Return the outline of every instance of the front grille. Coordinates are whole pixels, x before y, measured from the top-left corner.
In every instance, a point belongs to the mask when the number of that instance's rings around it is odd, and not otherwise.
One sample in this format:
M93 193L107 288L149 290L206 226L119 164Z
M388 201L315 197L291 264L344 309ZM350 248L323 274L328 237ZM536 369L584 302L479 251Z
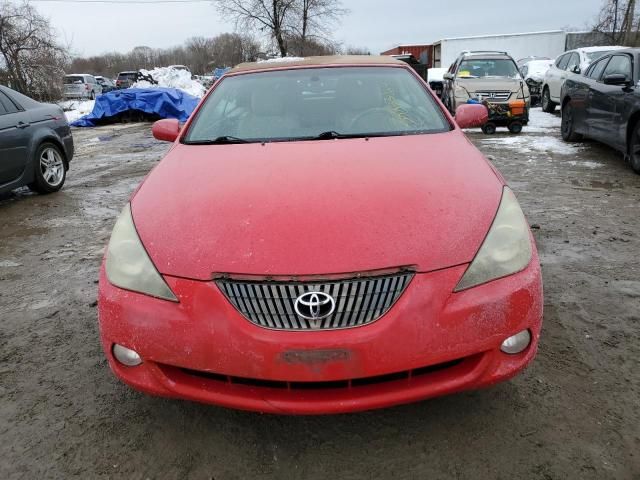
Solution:
M316 330L349 328L364 325L375 321L387 312L400 296L412 278L414 273L405 272L386 276L340 280L329 282L268 282L240 281L225 279L216 281L218 286L237 310L252 323L266 328L288 330ZM331 296L335 302L335 311L325 319L309 320L298 315L295 309L296 299L306 292L322 292Z
M478 91L474 93L477 97L490 102L492 101L503 102L508 100L511 95L511 91Z

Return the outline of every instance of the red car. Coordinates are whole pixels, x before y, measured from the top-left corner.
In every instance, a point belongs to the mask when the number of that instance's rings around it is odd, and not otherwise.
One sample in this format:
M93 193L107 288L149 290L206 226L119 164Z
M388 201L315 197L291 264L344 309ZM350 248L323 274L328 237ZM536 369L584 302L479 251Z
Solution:
M534 241L523 213L503 178L468 140L460 128L483 125L488 116L483 106L462 105L454 120L427 86L407 64L388 57L346 57L311 58L294 62L247 64L235 68L214 86L182 129L175 120L160 120L152 128L156 138L174 142L167 155L140 185L116 222L100 273L99 316L102 343L112 371L127 384L147 393L255 411L294 414L336 413L385 407L494 384L514 376L535 357L541 327L543 302L540 267Z

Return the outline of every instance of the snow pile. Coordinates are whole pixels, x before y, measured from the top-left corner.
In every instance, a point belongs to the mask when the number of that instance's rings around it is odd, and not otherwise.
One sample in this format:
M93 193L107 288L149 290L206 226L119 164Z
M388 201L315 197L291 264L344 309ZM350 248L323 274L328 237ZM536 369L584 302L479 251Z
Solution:
M68 123L71 123L77 120L81 117L90 113L93 109L95 104L95 100L87 100L83 101L79 100L70 100L57 103L64 111Z
M427 77L429 82L442 82L443 80L443 75L449 70L446 68L431 68L429 69L428 70Z
M193 80L190 72L185 70L180 70L169 67L157 67L152 70L140 70L140 73L145 76L151 76L157 84L144 80L136 82L132 87L135 88L145 88L145 89L162 87L179 89L193 96L200 98L205 94L206 90L204 86L197 81Z
M545 75L549 68L553 65L554 61L552 60L534 60L527 63L528 69L526 79L530 79L536 82L542 83L544 79Z
M531 108L529 114L529 124L525 128L526 133L560 133L561 119L558 115L545 113L539 108Z
M258 63L276 63L293 62L302 61L306 59L303 57L295 57L291 56L293 57L278 57L265 60L258 60Z

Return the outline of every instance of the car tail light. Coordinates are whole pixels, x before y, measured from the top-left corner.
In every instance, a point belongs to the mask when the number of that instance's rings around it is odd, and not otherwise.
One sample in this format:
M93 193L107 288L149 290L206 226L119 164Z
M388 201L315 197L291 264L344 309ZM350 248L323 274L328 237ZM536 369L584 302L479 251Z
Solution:
M88 90L90 89L88 88L90 88L88 84L85 84L85 89Z

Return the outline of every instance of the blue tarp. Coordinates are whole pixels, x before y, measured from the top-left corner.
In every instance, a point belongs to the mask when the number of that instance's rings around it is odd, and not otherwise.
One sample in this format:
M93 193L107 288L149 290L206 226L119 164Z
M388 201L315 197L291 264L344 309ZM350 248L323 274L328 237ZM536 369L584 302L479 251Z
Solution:
M175 118L184 123L198 104L199 99L178 89L166 88L143 89L139 88L129 88L120 90L115 90L97 97L93 111L89 114L75 121L70 125L78 127L92 127L99 123L124 112L134 110L166 118Z

